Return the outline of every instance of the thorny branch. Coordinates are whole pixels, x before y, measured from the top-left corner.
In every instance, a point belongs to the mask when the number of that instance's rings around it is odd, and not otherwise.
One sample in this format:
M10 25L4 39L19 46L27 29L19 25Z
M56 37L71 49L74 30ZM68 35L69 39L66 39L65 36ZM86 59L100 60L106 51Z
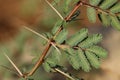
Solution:
M49 50L53 44L54 42L53 41L56 36L61 32L63 28L63 24L62 24L56 33L53 37L54 38L49 39L47 46L44 50L38 61L36 63L32 70L28 73L23 74L21 77L26 78L29 76L33 75L35 72L39 67L40 66L41 66L44 61L44 59L46 56ZM48 2L47 3L52 7L52 9L56 10L55 11L61 18L62 19L67 22L68 21L69 21L72 15L77 11L79 7L83 5L89 7L93 7L94 8L99 12L100 12L112 15L112 16L116 16L119 14L114 14L108 11L109 10L104 10L96 6L94 6L90 4L83 1L78 1L78 2L75 6L67 17L63 18L60 14L61 13L56 12L58 11L46 0L44 0ZM59 47L61 46L54 44ZM65 47L67 46L63 46L61 47ZM77 48L79 47L74 47Z
M42 36L40 35L38 36L40 36L47 40L48 42L47 46L44 50L38 61L36 63L32 70L28 73L22 74L19 70L14 64L14 62L13 64L11 60L9 60L13 65L18 72L20 76L21 77L25 78L25 79L29 76L33 75L35 72L39 67L40 66L41 66L44 61L44 59L46 56L48 52L51 47L52 45L53 47L53 43L58 47L68 47L70 46L62 45L64 46L60 45L56 45L53 41L56 36L61 32L63 28L63 24L62 24L56 33L53 37L54 38L52 38L48 40ZM70 13L67 17L63 18L59 12L46 0L45 0L55 12L59 15L62 20L66 21L66 22L70 20L71 16L77 11L79 7L83 5L84 6L88 7L92 7L98 11L99 12L109 14L112 16L117 16L120 14L118 13L113 14L113 13L107 10L104 10L96 6L94 6L90 4L83 1L78 1L78 2ZM54 69L55 71L60 73L64 75L65 76L66 76L71 79L74 80L72 77L62 72L58 69ZM80 47L76 47L74 48L78 48ZM9 59L7 56L6 57Z
M48 45L45 49L42 54L42 57L41 55L39 59L33 68L28 74L24 74L24 77L30 76L34 74L34 73L39 67L40 66L41 66L44 61L44 59L52 45L51 44L52 40L60 33L63 28L63 26L62 24L56 33L47 45ZM77 3L71 12L68 16L63 19L67 22L71 17L77 10L81 5L81 3Z

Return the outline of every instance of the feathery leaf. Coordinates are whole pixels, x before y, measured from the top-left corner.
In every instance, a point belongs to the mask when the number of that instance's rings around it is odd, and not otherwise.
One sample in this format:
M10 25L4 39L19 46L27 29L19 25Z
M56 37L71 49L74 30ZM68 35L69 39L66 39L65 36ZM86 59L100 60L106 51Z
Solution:
M95 6L99 4L101 0L89 0L90 4Z
M114 5L110 10L111 12L116 13L120 12L120 3L119 1L116 5L115 3L115 7Z
M60 60L61 54L55 49L53 50L52 51L52 58L53 58L57 61L59 62Z
M71 64L74 69L78 70L80 67L79 63L81 62L79 62L77 57L78 57L75 53L74 55L70 56L72 55L68 56L68 60L70 64Z
M100 63L97 56L91 52L87 51L85 51L87 58L89 61L91 65L92 66L96 68L99 68L100 67Z
M65 51L65 53L66 51L68 55L74 55L74 49L70 48L66 48Z
M63 23L63 22L64 21L61 20L57 21L57 22L53 28L52 31L53 36L55 33L56 33Z
M95 9L91 7L87 7L87 16L90 22L91 21L93 23L97 22L96 21L96 10Z
M47 58L46 61L50 66L51 67L55 67L57 65L58 61L57 61L53 58Z
M51 69L50 65L46 62L44 64L43 62L43 67L46 72L50 72L51 70Z
M101 21L103 24L103 25L108 26L110 25L110 19L108 15L106 14L100 13L102 14L98 14L100 15Z
M111 24L115 29L120 30L120 22L116 16L110 16L111 20Z
M91 70L90 65L83 51L79 49L80 50L76 50L78 51L78 56L80 61L79 61L81 65L81 67L85 72L89 72Z
M65 3L64 9L64 13L68 13L69 9L69 6L72 0L66 0Z
M90 36L85 40L81 43L78 45L83 48L87 48L95 44L96 44L102 40L102 35L100 34L94 34Z
M86 50L88 50L88 51L92 52L98 56L98 57L102 58L106 58L107 56L107 51L101 47L97 46L92 46Z
M80 42L85 38L87 37L88 31L86 28L81 29L79 32L76 33L66 40L66 43L70 45L70 46L74 46L78 44Z
M78 56L75 52L75 50L71 48L67 48L66 51L66 55L70 64L71 64L74 69L78 70L80 67L79 63Z
M109 8L110 7L119 0L104 0L102 4L101 3L100 8L104 9L104 10Z
M67 37L68 31L64 29L56 36L55 40L56 42L57 43L61 43L65 41Z

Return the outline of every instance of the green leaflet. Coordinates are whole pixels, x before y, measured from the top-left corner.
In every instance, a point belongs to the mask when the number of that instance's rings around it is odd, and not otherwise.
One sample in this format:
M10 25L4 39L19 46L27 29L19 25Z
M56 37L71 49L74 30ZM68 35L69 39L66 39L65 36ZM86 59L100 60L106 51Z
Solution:
M96 21L96 10L95 9L91 7L87 7L87 16L90 22L91 21L93 23L97 22Z
M53 36L59 29L63 23L62 19L61 21L60 19L55 25L52 30L52 31Z
M89 61L91 65L92 66L96 68L99 68L100 67L100 63L97 56L95 54L88 51L85 51L87 58Z
M51 68L56 66L57 65L57 61L55 60L53 59L55 58L47 58L43 64L43 68L44 68L46 72L50 72L52 69Z
M90 4L94 6L97 6L100 2L102 0L89 0Z
M57 64L59 62L54 59L56 58L47 58L46 61L50 66L51 67L55 67Z
M72 66L74 69L78 70L80 67L80 62L78 58L78 55L77 55L75 50L71 48L67 48L66 51L67 53L67 57L69 62Z
M79 49L80 50L77 50L78 55L78 59L81 60L79 62L81 66L81 67L85 72L89 72L91 70L90 65L83 51Z
M85 38L86 38L88 34L88 30L85 28L82 29L78 32L76 33L66 40L66 43L70 45L70 46L74 46L78 44L80 42Z
M58 63L60 60L61 54L55 49L54 48L51 52L52 54L52 58L54 58Z
M74 49L70 48L68 48L64 50L68 53L67 54L72 56L73 54L74 56Z
M64 29L55 37L56 44L57 43L61 43L65 41L67 37L68 31Z
M51 70L51 69L50 65L46 62L44 64L43 62L43 67L46 72L50 72Z
M72 0L66 0L65 3L64 9L64 13L68 13L69 9L69 6Z
M111 24L115 29L120 30L120 22L116 16L110 16L111 20Z
M60 55L53 47L52 53L51 51L52 55L51 56L47 58L43 64L43 66L46 72L50 72L52 69L51 68L56 66L56 64L57 66L60 60Z
M107 51L101 47L97 46L92 46L86 50L88 50L88 51L92 52L98 56L98 57L102 58L106 58L107 56Z
M104 13L100 14L101 22L104 24L102 25L109 26L110 24L110 19L108 15L106 14L102 14Z
M71 64L74 69L78 70L80 68L80 64L79 63L81 62L78 61L78 57L75 53L74 55L71 56L71 54L68 58L68 60L70 64Z
M115 3L115 7L114 5L110 10L111 12L116 13L120 12L120 3L119 1L116 5Z
M105 9L107 9L119 0L104 0L102 4L101 3L100 8Z
M95 44L96 44L102 40L102 35L100 34L94 34L88 37L88 38L78 45L78 46L83 48L87 48Z

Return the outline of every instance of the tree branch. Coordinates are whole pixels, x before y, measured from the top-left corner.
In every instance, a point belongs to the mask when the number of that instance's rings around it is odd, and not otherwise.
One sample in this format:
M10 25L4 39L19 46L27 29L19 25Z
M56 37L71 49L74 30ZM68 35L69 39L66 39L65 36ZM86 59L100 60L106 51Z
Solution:
M63 25L62 24L56 33L53 37L51 40L50 38L48 45L45 49L37 62L33 68L29 73L23 75L25 76L25 77L33 75L37 69L38 69L41 64L42 66L42 64L44 61L44 59L52 45L51 43L53 39L60 33L63 28L62 29ZM67 23L67 19L68 21L71 17L79 7L80 7L81 3L78 4L77 3L69 15L65 18L64 19Z

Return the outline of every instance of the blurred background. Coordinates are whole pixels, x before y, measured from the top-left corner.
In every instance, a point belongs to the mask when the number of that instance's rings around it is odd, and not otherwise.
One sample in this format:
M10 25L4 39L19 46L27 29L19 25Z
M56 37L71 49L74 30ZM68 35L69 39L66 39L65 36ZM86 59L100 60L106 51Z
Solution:
M50 7L44 0L0 0L0 47L0 51L4 48L8 49L6 51L7 54L20 69L23 72L29 72L30 70L34 65L34 64L38 59L39 58L35 56L40 56L45 46L44 47L41 43L42 39L31 32L23 28L23 26L26 26L31 28L39 33L41 33L50 32L56 21L60 19L58 16ZM80 7L80 11L81 13L78 18L83 20L81 20L72 22L68 25L69 35L71 35L76 32L80 29L84 27L86 27L89 29L89 33L99 33L103 34L103 41L99 44L102 46L106 49L107 49L109 53L107 59L102 60L100 69L93 69L90 73L86 73L81 70L77 71L72 68L68 63L65 63L67 66L69 72L78 77L83 78L86 80L120 80L120 66L119 62L120 58L120 32L114 29L109 26L108 27L104 27L98 20L95 24L89 23L89 22L86 15L86 8L84 7ZM18 76L13 72L15 72L13 67L3 54L2 51L0 53L0 80L20 80ZM59 74L53 73L49 73L45 72L43 68L41 66L37 71L37 72L31 77L36 79L34 80L65 80L65 78ZM59 4L54 7L64 16L64 14L62 10L63 8L62 4ZM6 66L9 68L14 70L10 70L4 69L6 68L2 66Z

